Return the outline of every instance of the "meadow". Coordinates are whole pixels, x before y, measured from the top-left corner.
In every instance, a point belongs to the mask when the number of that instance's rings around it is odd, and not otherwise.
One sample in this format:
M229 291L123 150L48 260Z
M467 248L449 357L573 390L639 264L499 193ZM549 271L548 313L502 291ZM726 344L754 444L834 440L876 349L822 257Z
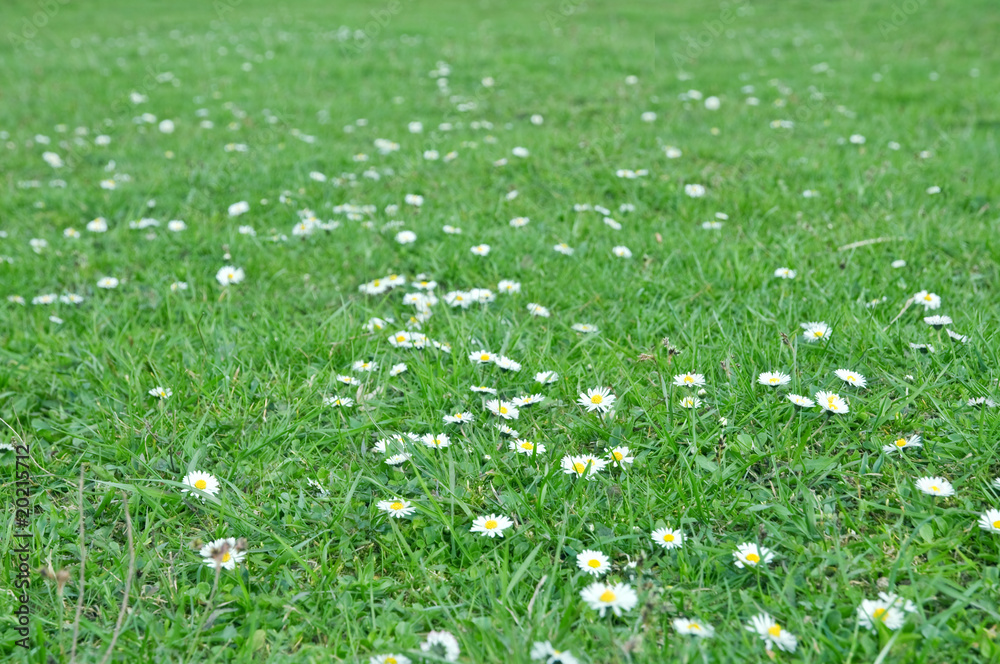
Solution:
M352 2L18 0L0 6L0 483L6 517L0 535L0 655L12 662L489 662L567 664L682 662L1000 662L1000 356L998 166L1000 13L993 2L749 0L718 3L483 0Z

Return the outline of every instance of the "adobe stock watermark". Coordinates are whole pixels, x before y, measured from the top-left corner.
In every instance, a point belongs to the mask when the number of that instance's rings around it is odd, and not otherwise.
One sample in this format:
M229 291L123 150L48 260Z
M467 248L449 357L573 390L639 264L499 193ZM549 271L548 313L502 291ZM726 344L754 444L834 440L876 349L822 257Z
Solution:
M361 28L354 30L351 36L341 42L342 55L353 56L361 55L370 50L376 39L391 23L394 18L403 11L404 6L411 4L414 0L389 0L380 8L372 9L369 13L371 20L367 21Z
M60 11L61 7L69 4L73 0L35 0L37 10L29 16L23 16L20 21L16 21L10 26L17 32L11 31L7 34L8 40L17 52L23 49L31 51L36 48L34 41L38 35Z
M561 28L562 24L572 16L585 12L588 8L583 0L562 0L559 5L556 11L550 9L545 11L545 18L549 28L554 32L558 32Z
M897 31L916 13L927 4L927 0L904 0L902 2L892 5L892 11L888 20L883 19L878 22L877 26L883 38L887 37L891 33Z
M719 13L716 18L704 21L700 30L694 33L685 32L680 35L680 40L686 44L681 51L673 50L672 55L673 62L678 70L683 71L685 66L693 63L713 45L717 39L725 35L727 29L739 18L752 15L755 11L749 0L735 0L734 2L724 1L719 4Z

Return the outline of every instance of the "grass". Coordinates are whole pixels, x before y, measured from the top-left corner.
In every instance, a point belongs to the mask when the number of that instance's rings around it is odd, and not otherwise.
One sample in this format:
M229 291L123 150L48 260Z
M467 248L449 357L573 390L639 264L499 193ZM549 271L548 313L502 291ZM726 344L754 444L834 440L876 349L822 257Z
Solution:
M980 513L1000 506L997 408L969 407L968 398L998 396L997 92L997 13L983 0L937 9L922 3L764 1L716 7L695 3L385 3L132 3L104 0L90 4L7 2L0 11L0 151L4 165L0 204L2 295L22 295L28 304L0 301L0 417L31 454L30 567L68 574L67 582L32 571L29 649L16 645L16 559L3 558L3 654L15 661L119 661L359 661L390 652L421 661L420 644L432 629L454 633L466 662L528 662L532 642L546 640L584 661L996 662L1000 538L976 526ZM389 273L432 276L439 294L517 280L522 292L463 310L438 303L422 331L453 351L398 349L363 326L372 317L409 319L401 289L367 297L357 287ZM579 598L591 580L576 568L575 555L596 548L612 560L608 578L634 587L640 601L620 617L600 617ZM494 385L505 398L539 391L547 397L507 424L548 449L534 458L510 452L473 384ZM895 592L918 605L898 631L859 628L857 607L881 591ZM561 472L561 457L629 446L635 463L581 482ZM412 460L395 470L371 451L376 440L404 431L451 434L447 450L408 445ZM197 555L201 544L223 537L246 538L246 563L218 574ZM764 610L800 639L795 653L770 653L745 624ZM850 399L847 415L795 408L784 396L830 389ZM581 390L608 385L618 398L613 417L600 418L575 403ZM671 377L690 370L706 375L701 407L686 410ZM192 469L213 473L222 491L204 502L178 491ZM732 553L742 542L759 543L777 554L768 567L736 569ZM494 512L516 521L501 540L470 534L473 519ZM299 238L290 231L306 207L340 227ZM955 497L933 498L916 491L915 479L936 474L954 483ZM946 313L969 343L955 343L921 321L928 313ZM677 616L713 624L715 638L694 641L671 626ZM515 373L466 359L482 347L523 364ZM662 551L648 535L660 526L683 530L684 547ZM411 518L388 519L375 504L399 496L417 506ZM834 332L821 344L804 343L800 323L825 320ZM2 451L2 483L14 515L15 455ZM786 371L792 383L776 391L755 382L760 371ZM717 112L677 97L691 88L722 99ZM222 288L214 275L225 264L244 268L246 281ZM942 296L938 312L904 304L920 289ZM924 447L886 455L881 446L915 433ZM623 228L615 232L577 202L606 206ZM832 372L844 367L866 375L867 388L846 387ZM83 303L30 304L42 293L79 293ZM347 203L377 207L357 220L333 208ZM7 551L20 545L13 520L0 534ZM445 425L443 414L472 411L472 424ZM447 95L428 73L450 64ZM374 374L351 374L354 360L379 362ZM331 394L363 402L345 409L323 404ZM98 215L109 220L107 234L83 230ZM395 140L400 150L381 156L375 138ZM718 211L728 215L720 231L701 228ZM87 552L80 597L80 518ZM528 315L529 301L549 307L549 319ZM226 208L245 199L251 211L233 219ZM646 177L619 179L617 169L649 169ZM142 216L160 219L159 228L130 229ZM539 387L533 376L558 371L559 381ZM418 234L411 246L392 239L403 228ZM55 170L41 158L49 149L66 163ZM791 281L772 276L781 265L798 271ZM685 196L686 184L703 184L705 197ZM173 389L164 401L147 394L156 385ZM358 376L360 387L340 385L337 374ZM106 275L121 280L115 290L96 287ZM596 335L574 332L574 323L595 324ZM612 256L617 244L631 248L631 260ZM420 208L403 203L410 192L425 197ZM936 353L919 353L909 343L933 343ZM185 220L186 231L168 232L169 219ZM562 241L576 249L571 257L552 251ZM116 630L126 587L130 605Z

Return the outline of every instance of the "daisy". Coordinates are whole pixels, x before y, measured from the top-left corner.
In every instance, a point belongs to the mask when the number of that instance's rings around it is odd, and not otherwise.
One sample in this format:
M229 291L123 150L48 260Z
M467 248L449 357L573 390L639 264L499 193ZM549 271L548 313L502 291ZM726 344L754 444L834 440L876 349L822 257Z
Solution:
M533 394L531 395L519 396L512 399L512 403L517 407L521 407L530 405L544 401L546 397L540 394Z
M876 630L879 622L890 630L897 630L905 623L906 615L902 608L881 600L866 600L862 601L856 613L859 626L865 629Z
M494 423L494 428L502 434L516 439L520 437L519 432L515 430L506 424L501 422L502 423Z
M400 348L410 348L414 347L414 336L410 332L402 331L397 331L388 338L390 345Z
M684 536L682 531L668 528L661 528L651 532L651 539L662 548L669 549L679 548L683 546Z
M554 245L553 249L557 252L567 256L572 256L575 250L564 243L561 243Z
M940 497L947 497L955 494L952 484L947 480L941 477L921 477L916 480L916 487L922 492L929 495Z
M471 391L479 393L488 393L493 395L497 395L497 390L494 388L482 385L478 386L471 386L470 389Z
M579 664L579 660L568 651L560 651L552 647L549 641L543 642L535 642L530 652L531 660L544 661L544 664Z
M480 244L474 246L469 249L474 254L480 256L485 256L489 254L491 249L490 245L484 244Z
M378 364L374 361L366 361L361 360L355 361L352 365L352 370L358 372L372 372L378 369Z
M632 252L628 247L624 246L615 246L612 250L614 256L627 259L632 257Z
M946 329L947 336L953 340L960 343L967 343L970 337L955 332L950 329Z
M399 453L388 456L385 460L385 464L392 466L396 466L400 465L404 463L410 459L412 455L408 453Z
M172 396L172 390L161 386L157 386L149 390L148 393L152 396L156 397L160 399L166 399Z
M513 525L513 521L502 515L491 514L487 516L477 517L474 521L472 526L469 532L476 533L481 533L482 536L487 537L494 538L498 536L503 537L505 530Z
M977 397L968 399L967 403L968 407L983 406L990 408L996 407L996 402L990 398L986 397Z
M697 409L702 405L702 401L698 397L688 396L682 399L679 403L679 406L686 409Z
M119 284L119 280L114 277L104 277L97 282L97 287L104 289L112 289L116 288Z
M547 318L551 315L549 309L539 304L535 303L529 303L527 306L527 310L534 316L543 317Z
M519 439L508 442L508 448L520 454L525 454L530 455L544 453L546 449L543 444L537 444L527 440Z
M544 384L550 384L555 382L558 380L559 374L554 371L543 371L535 374L534 380L539 383Z
M634 461L634 456L630 456L630 448L627 446L619 446L613 448L608 451L608 456L611 461L618 466L622 466L625 464L632 464Z
M443 421L446 423L454 423L461 424L474 421L474 417L472 413L466 412L459 412L452 415L447 415L443 416Z
M521 285L519 282L508 280L501 280L497 286L498 292L505 294L511 294L520 293L521 289Z
M849 384L861 388L866 387L867 382L865 377L859 373L843 369L836 369L834 372L840 379Z
M899 437L891 444L887 444L882 447L883 451L887 453L891 453L912 447L922 447L921 437L918 435L913 435L908 438Z
M734 563L737 567L742 569L746 566L755 567L762 563L766 565L774 558L774 553L769 549L765 547L761 547L754 543L742 543L737 546L737 550L733 552Z
M89 232L102 233L107 232L108 226L106 219L102 217L99 217L87 223L86 228Z
M337 381L346 385L355 386L361 385L360 381L352 376L346 375L337 375L336 378Z
M467 291L451 291L444 296L444 301L453 308L460 307L464 309L469 308L474 301L474 300Z
M607 465L607 461L590 457L567 455L562 458L561 463L561 468L565 474L570 474L580 477L585 477L592 480Z
M497 367L504 370L516 372L522 368L521 364L503 355L496 357L495 363Z
M847 401L838 395L831 392L820 391L815 394L815 399L823 410L835 413L841 414L849 412L849 406Z
M673 620L673 627L679 634L692 635L701 638L710 638L714 636L714 627L706 623L695 620L690 620L683 618L678 618Z
M993 509L989 509L980 516L978 523L980 528L993 533L1000 533L1000 510Z
M758 383L763 385L776 387L788 384L791 379L790 375L779 372L764 372L759 375L758 379Z
M616 616L621 616L624 611L630 611L638 603L638 597L634 590L628 585L619 583L612 585L596 582L582 590L580 594L582 599L593 609L598 611L602 618L610 608Z
M936 315L932 316L924 317L923 320L926 324L931 326L936 329L940 329L945 326L952 324L952 320L949 316L943 315Z
M220 491L220 485L218 479L210 474L197 471L193 471L185 476L182 480L183 484L208 494L214 496ZM181 492L186 494L191 490L187 488L182 488ZM204 496L194 494L198 497L204 500Z
M509 225L514 228L521 228L527 225L531 220L527 217L516 217L510 220Z
M941 299L939 295L923 290L913 295L912 300L917 304L924 306L926 310L935 310L941 308Z
M571 326L572 330L583 333L599 333L599 328L593 325L584 323L576 323Z
M445 225L441 228L444 233L453 235L462 234L462 229L454 226L449 225Z
M391 517L400 518L407 517L413 514L417 510L410 502L410 501L397 498L391 501L387 500L377 502L377 508L385 512Z
M706 383L704 375L700 374L686 373L684 374L679 374L673 377L674 385L680 387L703 387Z
M774 270L774 276L778 278L787 279L794 279L797 275L796 271L786 267L782 267Z
M591 388L584 393L579 393L578 403L586 408L587 412L595 412L602 413L611 409L616 401L616 396L612 394L610 389L606 387Z
M443 433L438 434L426 434L420 438L420 442L430 449L441 449L450 446L450 437Z
M797 637L784 630L768 613L761 613L751 618L750 623L745 629L756 633L763 639L766 649L770 650L774 647L785 652L794 652L797 645Z
M394 321L391 319L386 320L376 317L372 317L363 326L367 332L372 333L383 329Z
M203 558L205 564L212 567L227 569L231 570L235 569L237 563L242 562L246 555L246 552L239 549L235 538L226 538L216 540L206 545L200 550L200 554Z
M391 654L377 655L370 657L369 664L411 664L411 660L403 655L389 653Z
M216 277L217 281L223 286L240 283L245 279L244 269L231 266L224 266L217 272Z
M577 555L576 559L578 568L586 573L596 577L600 577L610 570L611 566L610 562L607 556L600 551L592 550L585 550Z
M829 337L833 330L824 322L808 322L800 325L804 331L803 337L806 342L813 343Z
M493 414L505 419L519 419L519 410L512 403L501 400L488 400L485 405L488 410Z
M349 397L329 396L324 399L324 405L332 407L349 407L355 404L354 403L353 399Z
M458 642L454 635L446 631L432 631L428 633L425 641L420 646L422 651L426 652L450 662L454 662L458 660L460 653L460 647Z
M469 354L469 360L477 364L485 364L493 362L495 358L494 358L493 354L485 350L480 350Z
M707 190L703 185L699 184L689 184L684 187L685 194L690 197L695 198L701 197L705 196Z
M170 291L175 292L185 290L187 290L189 286L188 283L182 281L178 281L170 284Z

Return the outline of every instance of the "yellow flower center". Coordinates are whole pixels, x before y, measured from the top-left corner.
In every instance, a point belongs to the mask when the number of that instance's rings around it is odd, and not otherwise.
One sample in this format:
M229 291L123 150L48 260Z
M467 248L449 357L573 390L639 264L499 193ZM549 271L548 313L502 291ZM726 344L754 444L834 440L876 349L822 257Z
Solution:
M997 520L992 523L993 528L1000 530L1000 520Z
M490 519L485 522L484 526L487 530L491 530L495 529L499 526L498 525L497 521Z
M750 553L745 556L746 560L756 565L761 559L759 555L755 553Z
M688 383L692 383L694 379L693 378L692 376L688 375L683 378L683 382Z
M401 342L405 341L406 337L403 335L397 335L396 338L397 342Z
M534 447L533 443L529 442L525 442L521 444L521 448L527 450L532 450L535 448Z
M231 558L230 554L228 552L223 554L222 558L222 562L225 563L229 562Z
M900 438L895 441L895 445L898 447L905 447L907 442L906 439Z
M195 488L199 489L200 490L205 490L207 487L207 482L202 479L198 479L194 484Z
M372 285L376 287L380 286L380 280L377 279L372 282L374 284Z
M776 377L771 377L768 379L769 383L773 384L777 383L779 379Z
M934 492L940 492L940 488L938 486L934 485L933 485L929 488Z
M663 541L668 543L671 542L675 541L675 537L672 533L668 533L663 536Z
M395 511L402 510L404 506L402 502L396 501L397 502L393 502L390 506L390 510L391 509Z
M599 597L600 601L607 603L613 602L616 598L616 595L610 590L605 590Z
M776 624L768 629L768 633L775 638L779 638L781 634L781 627Z
M500 406L499 409L498 409L501 414L506 414L508 411L507 407L503 406Z
M455 300L458 301L462 301L464 298L460 295L456 295Z
M691 622L693 623L689 623L687 627L688 629L700 631L701 630L701 626L697 623Z
M621 461L624 457L624 455L620 452L614 451L616 452L612 452L612 454L613 458L617 461Z
M576 461L573 465L573 470L578 474L582 474L586 469L586 465Z
M835 407L836 403L836 398L834 397L829 397L828 400L828 407L832 408Z
M485 362L490 360L490 355L488 354L481 354L480 359L480 360Z
M599 568L601 566L601 562L597 559L596 558L588 561L588 566L595 569Z
M590 399L592 404L599 404L603 402L603 398L602 395L598 394L594 394Z
M884 608L880 607L874 610L872 614L873 617L884 622L886 620L888 611Z
M398 660L394 657L389 656L391 657L387 657L384 661L384 664L398 664Z
M822 337L824 333L820 330L817 330L813 332L813 333L815 337Z
M930 294L926 294L923 299L926 301L931 301L932 299L931 295Z

